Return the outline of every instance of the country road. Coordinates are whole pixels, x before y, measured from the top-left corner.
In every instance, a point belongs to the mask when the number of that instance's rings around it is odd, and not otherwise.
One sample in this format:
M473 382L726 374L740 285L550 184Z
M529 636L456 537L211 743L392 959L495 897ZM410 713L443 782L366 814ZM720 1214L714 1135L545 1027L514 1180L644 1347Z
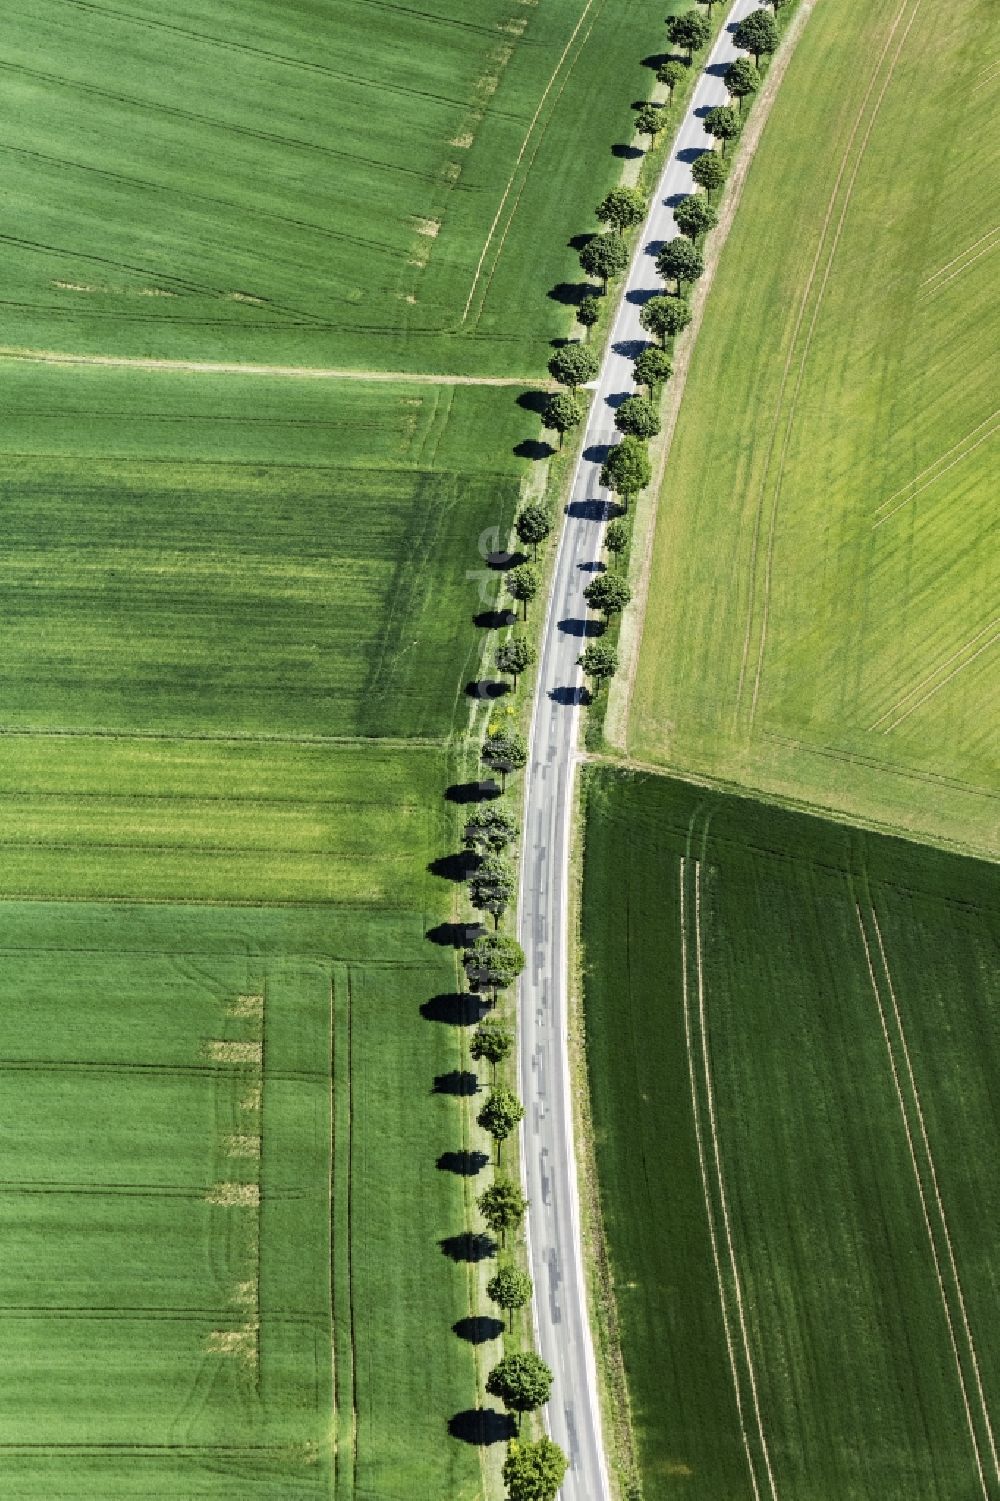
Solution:
M520 990L519 1061L521 1093L526 1108L521 1143L528 1212L528 1250L535 1287L534 1311L539 1351L554 1372L553 1394L547 1410L548 1429L572 1461L560 1494L562 1501L610 1501L608 1467L603 1443L594 1353L587 1311L587 1269L583 1266L567 1037L568 898L573 788L582 678L576 662L586 643L588 609L582 594L599 560L609 494L598 485L599 470L609 445L618 440L613 412L619 400L634 390L631 361L648 339L638 322L641 306L649 296L664 290L652 262L659 245L677 233L671 204L694 189L689 163L713 144L700 123L704 111L727 100L721 73L738 54L732 43L731 27L757 6L756 0L736 0L707 60L674 141L627 276L611 338L599 374L560 540L543 638L531 728L525 792L525 823L519 907L519 934L527 959Z

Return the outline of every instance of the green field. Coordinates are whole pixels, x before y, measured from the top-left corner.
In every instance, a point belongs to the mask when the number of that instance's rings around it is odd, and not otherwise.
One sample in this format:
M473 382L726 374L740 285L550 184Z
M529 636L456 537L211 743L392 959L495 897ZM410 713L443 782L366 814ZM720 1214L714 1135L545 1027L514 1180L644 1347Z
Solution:
M995 725L1000 704L995 481L996 217L989 190L997 172L1000 108L995 9L981 0L958 0L944 29L932 5L820 4L808 22L760 144L707 304L660 500L648 606L627 734L627 749L636 759L717 777L992 855L1000 853Z
M380 0L185 0L161 14L143 6L80 0L24 0L8 32L1 70L12 121L0 151L0 182L7 211L0 241L5 345L31 348L388 369L502 370L526 375L543 367L549 338L565 333L566 309L544 294L577 274L568 239L588 227L590 210L620 171L608 147L630 134L630 97L649 92L641 56L663 45L663 6L646 0L484 0L471 9L457 0L431 0L417 9Z
M1000 1485L990 1417L1000 1396L1000 1348L993 1232L1000 1206L995 1147L999 1127L1000 876L995 866L656 777L594 769L588 775L583 911L586 1030L600 1182L646 1501L791 1496L807 1501L990 1501Z
M467 1404L474 1380L472 1350L456 1341L446 1360L441 1346L464 1299L463 1271L442 1259L435 1241L464 1215L460 1180L433 1170L433 1154L454 1146L454 1102L429 1094L433 1070L452 1067L453 1044L421 1019L415 1000L452 984L450 961L434 957L416 917L304 907L288 910L8 902L4 906L0 1038L4 1131L2 1305L6 1352L0 1383L5 1495L70 1498L470 1496L478 1493L474 1453L443 1441L445 1416ZM387 1185L420 1182L420 1194L387 1192ZM429 1076L415 1087L414 1060Z

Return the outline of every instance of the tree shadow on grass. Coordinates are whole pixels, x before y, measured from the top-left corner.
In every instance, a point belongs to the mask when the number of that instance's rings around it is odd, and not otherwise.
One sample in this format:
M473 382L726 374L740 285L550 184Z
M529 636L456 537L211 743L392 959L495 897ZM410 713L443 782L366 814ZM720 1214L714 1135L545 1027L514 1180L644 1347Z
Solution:
M441 1171L453 1173L460 1176L469 1177L477 1175L489 1162L488 1155L479 1151L460 1150L442 1153L437 1160L436 1166Z
M458 883L466 880L479 863L478 857L471 852L464 851L438 857L427 864L428 873L443 879Z
M473 616L473 623L477 628L489 630L497 630L504 629L516 623L517 617L515 610L506 609L489 609L481 611Z
M479 1233L465 1232L457 1235L443 1238L439 1243L442 1252L450 1259L456 1262L477 1263L495 1257L498 1248L497 1243L490 1235Z
M547 294L548 298L564 306L575 307L579 306L586 296L590 295L594 290L590 283L576 283L560 282L550 289Z
M501 1319L489 1316L470 1316L459 1320L452 1326L455 1334L460 1338L477 1345L490 1342L499 1338L503 1334L504 1325Z
M433 1092L458 1097L468 1097L476 1095L481 1090L478 1075L468 1070L455 1070L448 1073L436 1076L434 1081Z
M423 1003L420 1008L421 1014L425 1020L456 1026L476 1026L489 1012L491 1008L488 997L464 993L440 994Z
M611 154L618 159L629 161L638 159L644 155L642 150L632 145L627 145L623 143L615 143L611 149Z
M555 448L547 442L536 439L523 439L513 447L512 451L516 456L525 458L534 461L539 461L549 458L555 453Z
M468 1409L456 1414L448 1422L448 1431L453 1438L477 1446L507 1443L517 1435L516 1423L511 1416L493 1409Z
M497 798L501 793L500 784L491 778L487 778L480 781L450 785L445 791L444 796L446 800L461 805L483 802Z
M527 390L518 395L517 400L518 406L537 415L541 415L544 411L550 398L551 392L539 390Z
M468 697L483 700L492 700L502 697L510 691L510 686L508 682L500 680L475 680L466 684L465 692Z

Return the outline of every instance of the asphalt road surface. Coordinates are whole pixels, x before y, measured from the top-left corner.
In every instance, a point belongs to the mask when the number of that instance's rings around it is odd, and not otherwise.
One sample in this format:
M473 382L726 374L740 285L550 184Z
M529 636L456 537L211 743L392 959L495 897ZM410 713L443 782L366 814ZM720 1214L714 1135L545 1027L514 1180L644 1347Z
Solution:
M689 163L713 143L701 125L705 110L728 101L721 75L737 54L730 29L757 6L756 0L737 0L706 62L662 176L627 277L613 333L599 375L559 545L554 581L544 632L530 738L518 931L527 961L520 992L520 1082L527 1113L522 1132L522 1159L528 1200L528 1250L535 1287L534 1312L539 1352L554 1371L553 1394L547 1410L548 1429L572 1462L560 1494L562 1501L610 1501L582 1252L567 1044L567 908L573 785L582 677L576 660L587 644L588 609L582 593L601 558L601 538L611 497L599 485L599 471L609 445L619 440L613 411L623 396L633 392L632 360L649 339L638 322L643 302L664 290L652 261L662 243L677 234L671 207L694 189Z

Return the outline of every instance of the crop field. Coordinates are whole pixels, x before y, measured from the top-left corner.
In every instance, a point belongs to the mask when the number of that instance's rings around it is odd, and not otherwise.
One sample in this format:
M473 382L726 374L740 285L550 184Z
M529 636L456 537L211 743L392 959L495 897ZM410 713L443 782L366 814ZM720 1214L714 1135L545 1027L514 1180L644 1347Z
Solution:
M589 226L589 212L620 171L608 148L630 135L630 85L641 98L649 89L639 58L663 45L663 5L650 0L506 0L433 0L416 8L373 0L184 0L163 14L146 5L74 0L25 0L8 30L1 69L12 122L0 150L0 187L7 209L0 244L5 343L29 348L389 369L502 370L526 375L543 367L551 337L565 333L566 309L544 295L576 268L566 241Z
M583 909L586 1029L601 1188L646 1500L769 1501L792 1494L801 1501L988 1501L998 1493L996 1414L1000 1368L993 1227L1000 1209L995 1143L1000 1125L1000 875L996 866L661 778L593 769L588 773Z
M453 1144L449 1102L413 1086L413 1064L447 1067L452 1049L421 1018L413 998L450 984L450 966L420 943L416 918L322 907L290 910L7 902L4 906L0 1018L5 1153L0 1303L6 1354L0 1379L0 1435L7 1495L60 1498L325 1497L476 1494L474 1451L427 1440L427 1411L447 1414L466 1404L473 1379L471 1347L440 1353L462 1298L461 1275L436 1249L442 1226L462 1223L462 1188L433 1167L433 1153Z
M816 6L775 103L706 306L661 497L648 609L626 736L630 755L679 771L692 770L989 855L1000 853L995 723L1000 712L996 454L996 210L991 195L1000 149L1000 81L996 11L982 0L958 0L942 29L938 10L914 0Z

